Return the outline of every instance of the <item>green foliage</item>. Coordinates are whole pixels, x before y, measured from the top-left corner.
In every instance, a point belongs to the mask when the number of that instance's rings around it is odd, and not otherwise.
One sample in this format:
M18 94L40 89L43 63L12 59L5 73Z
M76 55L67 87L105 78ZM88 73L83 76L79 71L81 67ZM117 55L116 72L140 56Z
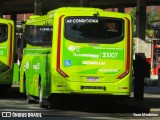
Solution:
M152 37L153 33L153 27L152 29L153 23L153 21L155 21L160 20L160 12L159 11L154 9L155 10L149 11L147 11L146 14L146 37ZM134 33L136 30L136 8L133 8L130 13L133 19L134 27ZM155 25L160 24L158 23L153 24Z
M136 24L136 8L133 8L130 13L133 19L133 23Z
M133 23L133 32L136 33L136 8L133 8L130 13L131 17L132 15Z

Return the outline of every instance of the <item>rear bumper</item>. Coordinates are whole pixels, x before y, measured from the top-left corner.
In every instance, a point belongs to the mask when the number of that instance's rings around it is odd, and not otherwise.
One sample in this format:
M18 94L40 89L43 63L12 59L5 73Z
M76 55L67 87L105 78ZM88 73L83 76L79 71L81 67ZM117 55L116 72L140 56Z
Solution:
M84 80L77 75L73 76L69 78L65 77L63 77L55 71L55 72L52 73L51 82L51 88L50 93L52 94L56 93L65 94L87 94L112 95L125 95L129 96L131 95L132 83L132 74L131 72L125 76L125 77L121 79L111 78L109 79L117 79L112 81L118 81L116 82L109 82L113 80L105 81L89 81L89 82ZM71 81L72 80L74 81Z
M67 91L68 93L81 94L99 94L114 95L130 95L130 92L129 88L124 91L124 90L121 91L119 87L118 83L84 83L72 82L68 82L67 89L68 87Z
M59 81L61 80L61 82L58 83L54 81L55 84L52 84L51 93L56 93L73 94L95 94L117 95L128 95L128 97L131 93L131 77L132 76L128 75L126 77L122 79L117 82L113 83L101 82L102 83L96 82L76 82L70 81L65 79L65 80L59 79Z

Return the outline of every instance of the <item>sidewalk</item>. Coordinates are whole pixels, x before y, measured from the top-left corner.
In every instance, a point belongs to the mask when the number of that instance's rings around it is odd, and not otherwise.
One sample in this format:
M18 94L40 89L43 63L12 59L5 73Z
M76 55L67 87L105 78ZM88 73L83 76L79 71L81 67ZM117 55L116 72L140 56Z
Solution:
M118 101L116 102L122 104L120 105L125 105L129 107L131 109L128 109L128 112L139 113L154 113L158 114L159 118L160 116L160 87L152 86L144 86L144 99L142 100L136 100L134 97L134 91L132 91L130 98L123 101Z
M130 97L131 98L124 101L122 101L119 103L130 106L132 107L130 108L135 107L136 107L136 112L140 112L144 113L142 112L154 113L158 113L160 117L160 81L157 76L152 76L149 78L145 78L144 81L144 99L142 100L136 100L134 97L134 83L133 84L132 92ZM133 83L134 81L134 79L133 77Z
M153 75L152 74L150 78L144 78L144 85L147 86L159 86L160 88L160 80L158 80L158 77Z

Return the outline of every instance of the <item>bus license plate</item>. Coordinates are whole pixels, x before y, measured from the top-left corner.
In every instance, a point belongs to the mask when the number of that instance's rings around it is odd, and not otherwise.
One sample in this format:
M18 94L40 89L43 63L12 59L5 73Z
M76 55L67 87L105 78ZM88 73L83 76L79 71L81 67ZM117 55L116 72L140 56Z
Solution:
M98 82L99 80L99 78L97 77L87 77L87 81L90 82Z

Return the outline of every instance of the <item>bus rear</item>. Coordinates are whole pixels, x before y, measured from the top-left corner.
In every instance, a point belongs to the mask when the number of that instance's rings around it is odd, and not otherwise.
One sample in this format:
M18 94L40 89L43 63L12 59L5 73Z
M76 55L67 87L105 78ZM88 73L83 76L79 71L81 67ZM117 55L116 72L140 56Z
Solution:
M58 18L58 30L56 39L57 39L56 67L56 73L58 74L53 73L53 77L52 88L51 88L53 93L68 93L91 94L97 94L120 95L130 95L131 89L132 71L131 73L132 61L132 32L131 17L126 14L107 12L97 9L89 9L82 12L81 10L69 11L63 13Z
M13 58L14 46L14 26L13 21L10 20L0 19L0 89L2 90L7 88L11 86L12 85L13 73L13 62L14 62L13 60L14 56Z

